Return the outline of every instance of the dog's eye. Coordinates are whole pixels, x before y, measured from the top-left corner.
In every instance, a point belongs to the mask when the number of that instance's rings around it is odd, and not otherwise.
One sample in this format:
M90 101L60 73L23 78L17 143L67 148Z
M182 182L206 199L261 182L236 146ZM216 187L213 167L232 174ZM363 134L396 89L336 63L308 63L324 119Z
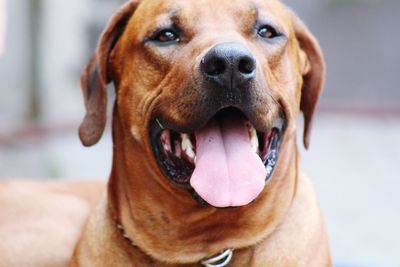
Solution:
M172 30L167 29L159 32L152 38L153 40L161 43L178 42L180 41L180 37L179 34L178 34Z
M271 39L276 37L280 35L275 28L269 25L264 25L259 28L257 34L262 38L267 39Z

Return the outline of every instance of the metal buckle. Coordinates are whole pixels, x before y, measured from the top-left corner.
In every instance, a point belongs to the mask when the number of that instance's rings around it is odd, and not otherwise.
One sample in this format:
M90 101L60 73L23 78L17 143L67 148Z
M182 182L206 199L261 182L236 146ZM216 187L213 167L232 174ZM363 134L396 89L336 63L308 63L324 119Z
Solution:
M227 266L230 262L232 258L233 254L233 250L229 249L227 249L212 257L205 260L201 261L201 264L206 267L223 267Z

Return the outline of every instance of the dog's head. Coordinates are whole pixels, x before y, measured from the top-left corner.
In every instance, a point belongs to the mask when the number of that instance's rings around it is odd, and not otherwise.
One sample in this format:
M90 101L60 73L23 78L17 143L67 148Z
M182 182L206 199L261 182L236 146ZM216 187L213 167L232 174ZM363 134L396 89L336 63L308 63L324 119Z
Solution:
M132 139L140 145L157 164L163 179L172 185L186 188L197 198L217 207L240 206L250 203L261 193L265 184L272 176L282 147L293 138L297 114L302 110L305 120L304 145L308 147L313 114L323 85L324 75L324 63L318 43L301 21L278 0L225 0L216 2L211 0L188 1L184 0L146 0L127 2L112 18L102 36L98 48L81 77L87 113L80 129L81 140L86 145L94 145L100 138L104 129L106 118L106 84L113 82L116 88L116 109L120 117L119 122Z

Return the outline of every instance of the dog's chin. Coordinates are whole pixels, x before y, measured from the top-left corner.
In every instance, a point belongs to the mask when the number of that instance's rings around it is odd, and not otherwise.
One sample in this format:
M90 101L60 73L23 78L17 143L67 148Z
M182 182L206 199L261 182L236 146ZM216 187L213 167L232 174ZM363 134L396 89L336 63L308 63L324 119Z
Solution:
M261 192L266 184L272 177L279 155L280 147L285 126L284 118L280 117L274 118L266 132L258 132L240 110L229 108L221 111L214 115L204 127L195 130L191 133L178 132L173 128L164 128L162 121L155 119L150 126L151 141L156 160L164 175L176 186L187 189L198 203L202 205L209 205L219 208L237 207L246 205L254 201Z

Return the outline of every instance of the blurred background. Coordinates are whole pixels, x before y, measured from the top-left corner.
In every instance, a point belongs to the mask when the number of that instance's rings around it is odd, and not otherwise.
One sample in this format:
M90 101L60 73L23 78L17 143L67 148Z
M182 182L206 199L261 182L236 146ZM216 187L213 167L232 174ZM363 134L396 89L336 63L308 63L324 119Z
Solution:
M400 0L286 0L310 28L320 42L325 55L328 68L327 82L315 122L310 151L301 148L303 169L312 177L326 219L336 266L382 267L400 266L400 66L400 37L398 28L400 24ZM0 60L0 179L106 179L110 170L112 145L109 128L99 144L92 148L83 148L77 136L77 129L84 114L83 102L79 86L79 74L94 48L98 37L108 18L124 0L9 0L4 7L0 0L0 13L6 9L7 23L0 19L0 36L5 25L6 39Z

